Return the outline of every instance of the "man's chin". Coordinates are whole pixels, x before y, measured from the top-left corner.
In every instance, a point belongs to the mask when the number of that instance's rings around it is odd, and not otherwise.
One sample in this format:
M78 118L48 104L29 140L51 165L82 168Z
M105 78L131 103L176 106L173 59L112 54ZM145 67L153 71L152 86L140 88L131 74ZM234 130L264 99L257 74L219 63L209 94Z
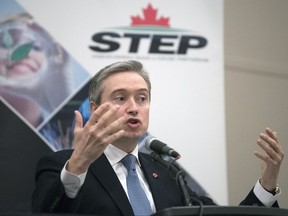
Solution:
M124 138L128 139L132 139L139 140L139 138L140 138L146 133L144 132L128 132L126 131L123 137Z

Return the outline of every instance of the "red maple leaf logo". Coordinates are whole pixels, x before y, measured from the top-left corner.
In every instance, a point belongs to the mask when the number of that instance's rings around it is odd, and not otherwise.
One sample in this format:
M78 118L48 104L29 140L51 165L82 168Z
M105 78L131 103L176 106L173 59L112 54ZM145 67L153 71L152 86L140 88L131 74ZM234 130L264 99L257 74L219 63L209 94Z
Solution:
M169 18L163 17L161 16L158 20L156 17L157 13L157 9L154 9L150 3L149 3L146 9L143 9L144 17L144 18L139 17L141 16L131 16L132 21L131 25L134 26L154 26L165 27L169 27Z

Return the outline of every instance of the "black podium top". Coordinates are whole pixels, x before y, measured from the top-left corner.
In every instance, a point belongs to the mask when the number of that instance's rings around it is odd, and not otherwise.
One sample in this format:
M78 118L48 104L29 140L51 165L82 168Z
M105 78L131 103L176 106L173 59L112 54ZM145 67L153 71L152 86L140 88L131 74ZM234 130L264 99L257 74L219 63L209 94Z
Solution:
M288 216L288 209L278 208L271 208L259 206L220 206L203 206L202 216ZM198 206L187 206L183 207L173 207L162 210L152 215L153 216L199 216L201 212ZM92 215L74 214L72 213L68 214L46 213L29 213L9 212L1 213L0 211L0 216L92 216Z
M288 216L288 209L274 208L272 208L253 206L203 206L203 216ZM188 206L186 207L175 207L164 209L152 215L154 216L196 216L200 215L200 207L196 206Z

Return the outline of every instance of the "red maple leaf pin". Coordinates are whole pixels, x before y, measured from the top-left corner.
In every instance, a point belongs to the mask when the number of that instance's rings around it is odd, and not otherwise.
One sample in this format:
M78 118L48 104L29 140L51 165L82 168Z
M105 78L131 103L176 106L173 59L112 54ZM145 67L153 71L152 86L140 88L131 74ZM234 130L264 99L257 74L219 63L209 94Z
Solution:
M132 21L131 25L134 26L154 26L165 27L169 27L169 18L167 17L163 17L161 16L158 20L157 17L157 9L154 9L150 3L149 3L146 9L143 9L144 17L144 18L139 17L141 16L131 16Z

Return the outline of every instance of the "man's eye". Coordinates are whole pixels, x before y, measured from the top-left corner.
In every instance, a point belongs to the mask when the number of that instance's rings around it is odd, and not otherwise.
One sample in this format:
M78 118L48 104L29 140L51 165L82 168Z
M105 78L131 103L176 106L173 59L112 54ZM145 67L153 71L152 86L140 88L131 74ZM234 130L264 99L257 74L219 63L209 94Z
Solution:
M139 96L138 101L142 103L146 102L147 101L147 97L143 95L144 96Z
M114 100L119 101L124 101L126 99L122 96L118 96L114 98L116 99Z

